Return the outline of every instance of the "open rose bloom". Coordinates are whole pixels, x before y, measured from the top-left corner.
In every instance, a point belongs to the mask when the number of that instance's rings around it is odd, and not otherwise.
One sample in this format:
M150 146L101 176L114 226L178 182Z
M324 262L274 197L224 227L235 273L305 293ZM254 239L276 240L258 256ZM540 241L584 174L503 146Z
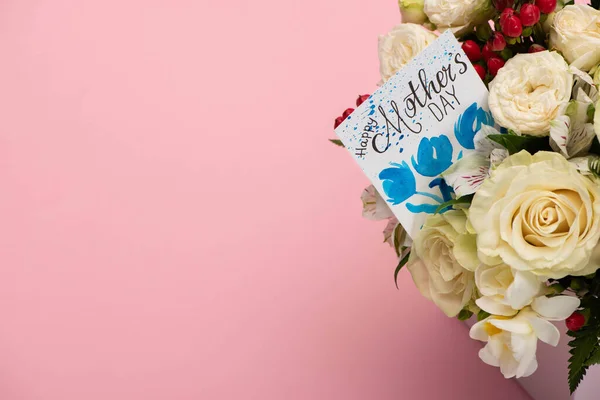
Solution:
M414 237L409 237L383 199L371 185L363 194L363 216L373 220L387 220L384 238L396 251L399 259L396 275L403 268L409 271L417 288L449 317L475 320L469 335L484 344L479 356L483 362L498 367L506 378L530 376L538 369L536 351L540 342L556 347L561 329L572 335L568 382L571 393L577 388L589 366L600 363L600 188L600 13L594 6L553 0L399 0L400 11L405 20L379 39L380 82L385 82L436 39L440 32L450 31L462 42L463 50L489 90L489 117L484 114L467 124L474 150L454 163L445 163L441 144L425 140L412 166L423 171L437 170L427 174L450 193L436 211L429 210L424 224Z

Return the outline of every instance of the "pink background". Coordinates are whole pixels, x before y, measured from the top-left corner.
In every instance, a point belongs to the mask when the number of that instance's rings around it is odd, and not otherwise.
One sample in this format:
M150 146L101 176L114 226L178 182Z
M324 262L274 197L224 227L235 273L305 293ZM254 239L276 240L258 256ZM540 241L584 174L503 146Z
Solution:
M374 399L529 399L519 387L477 359L478 344L470 340L463 324L446 318L417 292L407 272L400 275L400 292L393 285L394 254L381 242L383 225L361 219L359 194L367 182L349 155L325 141L332 136L332 120L361 93L373 91L377 79L376 37L400 21L395 1L321 0L290 1L142 0L3 0L0 5L0 394L1 400Z

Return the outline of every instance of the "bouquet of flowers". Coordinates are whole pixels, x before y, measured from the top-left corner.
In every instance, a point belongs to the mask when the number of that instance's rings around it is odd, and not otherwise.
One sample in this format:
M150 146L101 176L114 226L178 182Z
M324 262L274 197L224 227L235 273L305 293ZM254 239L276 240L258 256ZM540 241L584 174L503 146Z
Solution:
M479 354L483 362L499 367L506 378L530 376L537 369L536 352L538 340L556 346L561 335L552 321L565 321L570 336L569 385L572 393L577 387L589 366L600 363L600 144L600 0L594 0L591 5L563 3L555 0L398 0L403 22L379 38L378 45L382 85L444 31L451 30L480 77L489 89L489 113L474 109L475 117L464 122L477 131L473 138L474 150L440 172L440 185L449 193L448 200L431 210L417 235L411 238L389 208L385 198L371 186L362 193L363 215L371 220L388 220L383 239L395 249L399 260L393 279L406 266L420 292L434 303L448 316L462 320L478 318L470 331L470 337L486 343ZM348 109L334 121L336 127L352 114L353 109ZM440 161L441 149L432 141L429 145ZM358 96L357 106L366 101L370 95Z

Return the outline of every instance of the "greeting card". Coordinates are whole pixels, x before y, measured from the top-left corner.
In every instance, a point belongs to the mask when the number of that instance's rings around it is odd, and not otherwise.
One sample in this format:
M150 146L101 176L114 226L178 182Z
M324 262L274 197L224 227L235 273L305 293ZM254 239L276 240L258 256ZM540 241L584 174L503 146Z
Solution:
M417 233L428 214L435 213L439 206L452 198L451 189L439 176L455 162L474 149L474 137L482 125L493 125L493 119L487 107L488 91L452 33L444 33L390 79L359 107L336 129L336 133L389 206L399 221L412 238Z

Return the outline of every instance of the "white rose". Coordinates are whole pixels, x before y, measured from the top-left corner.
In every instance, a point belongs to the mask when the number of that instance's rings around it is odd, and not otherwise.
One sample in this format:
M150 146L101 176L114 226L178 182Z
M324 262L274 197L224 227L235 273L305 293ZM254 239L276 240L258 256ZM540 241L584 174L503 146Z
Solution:
M491 171L491 175L476 192L469 210L469 219L477 236L477 248L480 253L480 259L488 264L497 264L501 260L518 271L529 271L539 276L558 279L568 275L586 275L596 271L600 260L590 259L600 237L600 186L589 178L579 174L576 167L559 154L551 152L539 152L534 155L522 151L505 159L498 167Z
M550 128L550 122L563 112L570 100L573 81L573 76L563 58L556 52L543 51L537 53L519 54L507 61L504 67L500 69L496 77L489 83L489 107L496 122L502 126L518 133L539 136L548 136Z
M494 266L490 266L483 264L479 266L475 272L475 278L476 286L482 296L476 300L477 306L489 313L495 315L511 316L516 314L520 310L531 303L540 294L544 287L544 283L536 276L530 272L513 270L507 265L502 263Z
M401 12L402 22L405 23L409 23L422 24L427 21L427 17L423 10L424 4L424 0L398 0L399 7Z
M559 50L570 64L584 71L588 71L594 66L600 62L600 12L590 6L581 4L567 6L555 14L550 31L550 46L554 49Z
M420 25L408 23L395 26L388 34L379 36L378 47L378 51L380 63L380 71L382 82L385 82L438 37L435 34Z
M532 302L531 307L527 307L511 318L491 316L473 325L470 331L471 338L488 343L479 353L480 358L487 364L501 368L501 371L505 378L524 377L531 375L537 368L536 352L538 339L553 346L558 344L560 337L559 331L550 321L560 321L565 319L573 313L580 305L579 299L567 296L557 296L552 298L538 297Z
M475 245L475 237L467 228L467 218L464 211L451 210L441 214L429 215L414 241L410 258L407 266L417 287L425 297L430 299L449 317L456 316L465 305L471 300L474 290L474 280L473 271L478 263Z
M494 9L490 0L424 0L424 11L429 19L441 32L450 29L457 37L469 31L476 25L485 22L493 15Z

